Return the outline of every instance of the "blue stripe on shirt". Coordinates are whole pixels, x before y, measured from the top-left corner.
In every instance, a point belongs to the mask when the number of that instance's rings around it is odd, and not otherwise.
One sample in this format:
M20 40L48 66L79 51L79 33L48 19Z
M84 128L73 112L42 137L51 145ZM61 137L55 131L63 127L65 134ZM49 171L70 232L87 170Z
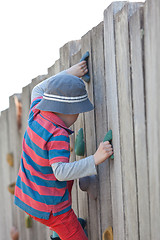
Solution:
M53 133L51 133L42 126L36 121L32 121L31 125L30 123L29 126L32 130L34 132L36 132L36 134L46 141L48 142L53 141L64 141L69 142L69 137L67 136L62 135L58 136L53 136Z
M31 207L23 202L17 197L15 195L14 203L23 210L27 212L31 215L36 216L38 218L42 218L43 215L43 219L49 219L50 213L37 210Z
M26 144L33 150L34 150L35 153L42 158L47 159L48 159L48 152L49 151L45 150L42 149L31 140L27 132L27 130L24 135L24 139Z
M69 151L65 149L58 149L60 150L55 149L54 150L50 150L49 153L49 159L51 159L57 157L61 157L63 159L64 156L66 159L66 157L69 158L70 156L70 151Z
M53 174L53 172L52 167L48 166L49 167L45 166L41 166L34 161L33 162L32 158L23 151L23 156L26 160L27 164L29 164L31 166L37 171L43 174Z
M23 193L27 195L36 201L47 204L48 205L56 205L67 200L68 200L69 194L68 190L67 189L65 193L64 196L53 196L45 195L41 195L36 191L35 191L30 187L28 186L22 181L20 176L18 176L16 184L23 192Z
M60 189L66 187L66 183L67 185L66 181L50 180L45 180L37 176L35 176L31 175L30 171L25 168L24 169L23 163L21 160L21 167L22 173L23 171L26 176L28 180L29 179L32 182L37 184L35 185L50 187L54 187Z

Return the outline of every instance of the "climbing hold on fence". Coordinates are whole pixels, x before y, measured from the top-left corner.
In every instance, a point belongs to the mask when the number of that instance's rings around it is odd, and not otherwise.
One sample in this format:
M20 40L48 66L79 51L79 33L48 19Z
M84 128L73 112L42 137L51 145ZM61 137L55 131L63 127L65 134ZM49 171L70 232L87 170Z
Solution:
M22 95L18 94L14 96L14 100L16 108L16 115L17 121L17 125L19 132L21 130L22 122L22 109L21 96Z
M80 61L80 62L85 60L87 65L88 72L82 77L83 80L88 83L90 80L89 68L88 64L89 52L88 50L82 57Z
M105 136L103 140L103 142L108 141L109 141L112 146L112 130L109 130ZM113 155L109 158L114 159L114 155L112 154Z
M95 200L97 199L97 195L98 191L97 192L98 184L98 179L96 175L94 175L85 177L79 179L79 186L82 191L86 191L91 198Z
M14 182L10 184L9 183L8 190L12 195L14 195L15 187L16 183Z
M7 161L10 167L11 166L12 167L14 165L13 154L14 153L8 153L6 157Z
M25 218L25 224L26 228L31 228L32 226L32 217L28 215L26 215Z
M113 231L111 226L110 226L104 231L103 236L103 240L113 240Z
M76 137L75 146L75 154L79 156L84 156L85 149L84 136L83 132L83 128L81 128L81 130L80 128Z

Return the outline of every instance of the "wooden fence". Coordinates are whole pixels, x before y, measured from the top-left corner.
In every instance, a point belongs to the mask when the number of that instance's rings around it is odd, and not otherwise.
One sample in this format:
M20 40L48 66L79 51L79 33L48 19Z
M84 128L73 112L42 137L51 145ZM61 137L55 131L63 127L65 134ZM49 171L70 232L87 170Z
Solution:
M79 129L83 127L85 135L86 149L85 156L93 154L109 129L113 130L114 160L109 160L97 167L98 172L97 199L92 199L87 193L80 190L78 180L76 180L73 189L73 208L77 216L87 219L87 229L90 240L102 240L102 234L109 225L113 227L114 240L159 240L160 220L160 143L160 97L160 0L148 0L144 3L114 2L104 11L104 21L84 35L80 40L68 42L60 50L60 58L48 70L48 74L33 79L31 83L23 88L20 95L16 94L10 97L10 107L1 113L0 122L0 190L1 194L0 201L0 240L10 239L10 230L12 225L17 226L20 236L19 240L48 240L52 232L44 226L34 221L31 228L25 228L25 214L13 204L13 196L7 190L8 185L16 180L20 162L22 138L27 125L27 120L30 103L31 90L39 82L78 62L86 51L90 51L89 66L91 81L86 86L89 97L95 106L94 111L80 115L76 123L72 128L76 132L71 138L71 142L74 147L75 137ZM21 98L22 110L21 127L18 115L21 108L18 98ZM71 161L80 160L73 150L71 156ZM14 165L10 166L6 160L13 157Z

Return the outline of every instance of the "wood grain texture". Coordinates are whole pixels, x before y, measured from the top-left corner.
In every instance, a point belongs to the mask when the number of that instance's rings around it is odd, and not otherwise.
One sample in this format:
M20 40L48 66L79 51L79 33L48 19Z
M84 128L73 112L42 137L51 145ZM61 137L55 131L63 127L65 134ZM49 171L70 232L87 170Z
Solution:
M146 133L145 110L145 92L144 85L143 64L144 66L143 57L143 48L144 40L143 42L144 37L143 30L144 32L143 19L143 4L142 7L137 10L129 20L130 36L130 43L131 69L132 91L133 110L134 130L135 160L136 158L136 169L138 200L138 215L139 233L140 239L150 239L150 228L149 205L149 191L148 186L149 182L148 169L147 152Z
M104 12L104 20L88 32L80 40L67 42L60 50L60 58L49 68L47 74L38 76L29 84L22 89L22 130L18 131L15 101L14 100L15 95L11 96L9 108L1 113L0 120L0 190L1 194L0 203L0 234L2 240L10 239L10 229L12 225L16 226L20 234L20 240L28 240L33 239L48 240L52 232L49 228L33 220L33 226L29 229L25 229L25 213L13 204L14 197L8 193L7 185L16 180L19 168L22 145L22 139L27 126L27 122L31 100L31 91L35 85L80 61L83 54L89 50L89 67L91 79L89 83L85 83L89 98L96 108L92 111L80 114L75 124L71 128L76 132L69 138L73 149L70 155L71 162L93 154L109 129L112 129L114 154L114 160L108 160L97 167L98 179L97 199L93 200L87 193L80 190L78 179L74 183L72 194L72 206L77 216L87 219L88 240L100 240L105 229L111 226L113 231L114 240L159 240L160 216L160 163L159 159L160 153L160 132L159 128L160 122L160 80L160 7L160 0L148 0L144 3L131 3L126 1L120 2L113 2ZM74 147L76 134L81 127L83 128L86 147L85 155L81 157L75 156ZM14 166L10 167L6 160L7 153L13 153L14 159Z
M113 137L112 141L114 150L114 160L110 162L110 168L111 190L112 209L113 225L114 240L125 240L124 223L123 188L122 183L122 169L121 160L120 143L120 139L119 112L117 90L118 92L117 79L116 65L116 61L115 54L116 56L115 35L115 27L114 23L116 14L125 6L126 2L115 2L110 5L104 12L104 45L105 67L106 94L106 98L108 121L108 129L112 129Z
M92 111L84 113L85 125L85 129L86 129L85 133L86 141L86 154L87 156L92 155L95 153L96 149L96 134L95 113L93 109ZM89 230L88 235L89 233L89 239L95 240L101 238L100 220L99 201L97 197L97 200L91 199L88 195L89 207ZM88 65L89 65L90 77L91 78L89 83L85 83L87 92L88 92L88 96L91 102L94 104L94 89L93 76L93 72L92 67L93 69L92 60L92 47L91 36L92 32L90 30L88 33L84 35L81 39L81 50L82 56L87 50L90 53Z
M108 129L107 117L106 90L105 74L104 67L104 25L102 21L99 25L92 29L91 39L92 43L92 68L93 76L92 76L94 87L94 98L95 112L95 116L96 146L98 147ZM100 206L99 210L101 225L101 234L103 233L107 226L112 225L112 210L111 199L110 192L111 194L110 177L110 171L109 162L108 160L98 166L98 171L99 187L97 190L99 193L97 201ZM102 234L101 237L102 239Z
M135 154L133 136L133 129L132 106L131 86L130 71L130 59L129 46L128 23L128 18L131 14L132 10L134 11L136 6L133 4L126 4L120 12L116 14L115 19L115 30L116 52L116 61L117 73L118 93L119 114L120 132L120 144L121 154L122 172L123 194L124 210L123 208L125 219L125 239L130 239L138 240L139 238L138 227L137 223L138 219L137 212L137 186L136 177Z
M148 158L149 168L149 182L150 204L150 213L151 235L151 239L158 240L159 236L160 218L160 214L156 214L160 211L160 188L159 184L160 180L159 145L160 141L159 130L159 104L160 88L159 79L160 73L159 66L160 60L159 60L160 26L159 20L160 6L160 2L155 0L153 1L148 0L145 4L144 13L144 29L145 33L144 37L145 65L145 75L146 97L146 109L147 131Z
M10 238L10 231L14 218L17 225L17 217L12 210L12 207L13 195L11 195L8 191L8 185L10 184L9 171L9 167L6 160L6 154L8 153L9 149L9 143L8 120L8 109L6 110L4 110L1 115L1 144L3 140L3 146L1 149L1 176L3 186L2 184L1 188L2 192L1 197L1 208L3 219L3 224L2 222L3 230L1 227L2 235L2 239L5 240L6 238ZM8 228L5 227L8 226ZM3 199L2 197L3 195Z

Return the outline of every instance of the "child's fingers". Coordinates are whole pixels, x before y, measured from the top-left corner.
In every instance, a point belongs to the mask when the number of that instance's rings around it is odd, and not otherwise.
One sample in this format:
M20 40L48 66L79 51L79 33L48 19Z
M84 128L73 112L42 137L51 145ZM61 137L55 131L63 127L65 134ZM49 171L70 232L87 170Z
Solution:
M84 60L79 63L81 64L86 64L86 60Z
M114 152L109 152L110 157L113 153Z
M109 141L107 141L103 143L103 146L109 148L107 147L112 147L112 146Z
M86 69L85 68L84 73L87 73L88 71L88 69Z
M83 68L85 66L87 66L86 61L82 61L81 63L80 61L80 67Z
M83 66L82 70L83 68L83 70L87 69L87 68L86 64L85 66Z

